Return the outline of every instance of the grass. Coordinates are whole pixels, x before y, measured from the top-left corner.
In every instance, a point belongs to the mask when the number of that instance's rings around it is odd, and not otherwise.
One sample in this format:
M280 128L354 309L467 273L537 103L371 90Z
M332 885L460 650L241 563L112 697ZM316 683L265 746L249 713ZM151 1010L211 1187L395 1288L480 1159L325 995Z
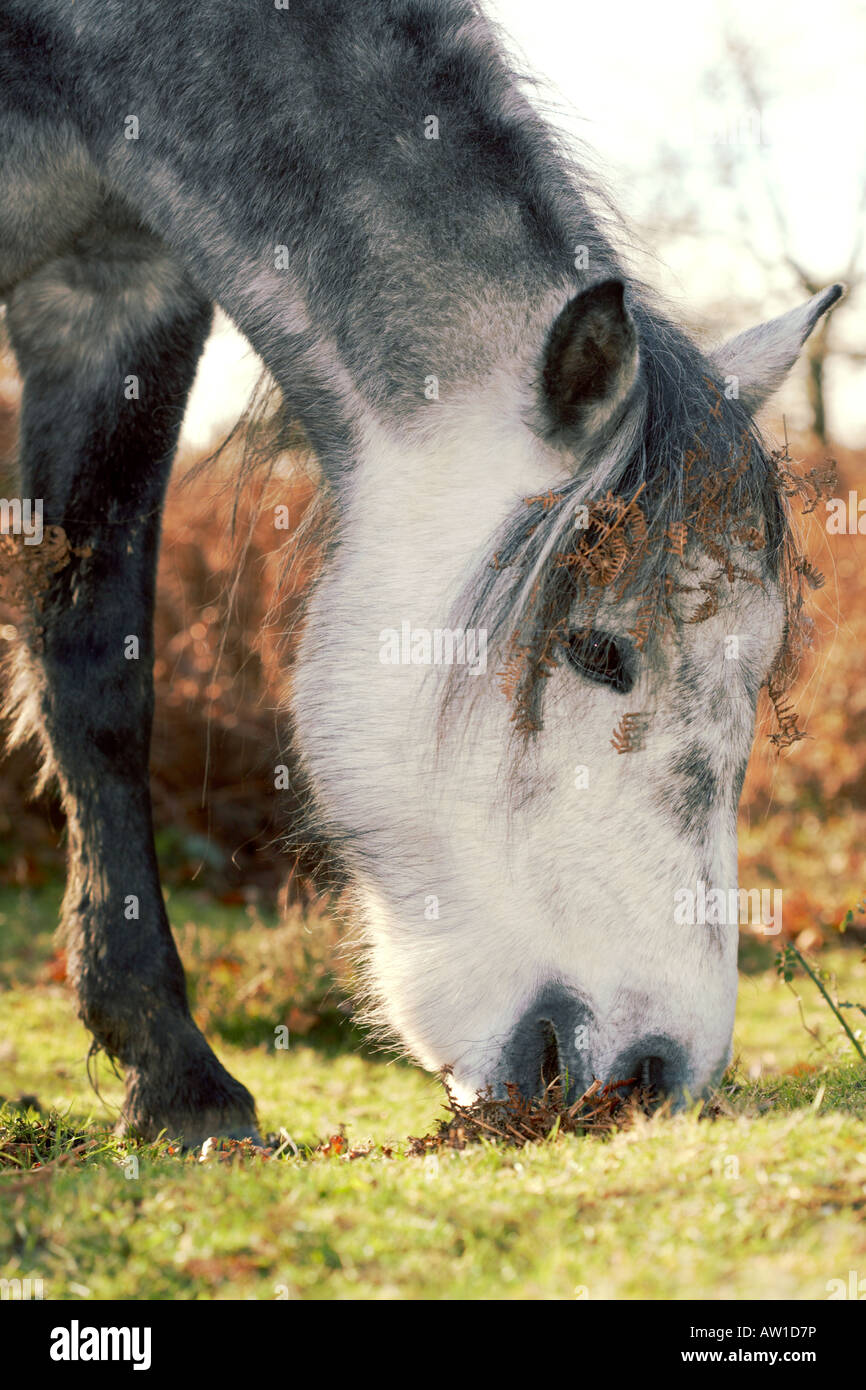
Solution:
M78 1021L52 938L58 894L50 888L0 896L0 1094L10 1100L0 1114L0 1278L42 1278L47 1299L500 1298L823 1299L829 1280L866 1272L866 1073L832 1014L808 980L797 980L809 1036L796 999L774 969L774 947L744 938L735 1064L721 1088L718 1118L657 1114L606 1137L564 1136L518 1150L485 1145L406 1157L407 1137L430 1131L441 1113L441 1091L436 1080L368 1049L345 1013L342 983L333 966L334 929L325 919L294 917L282 926L251 908L223 907L186 892L169 903L190 976L196 1012L229 1067L256 1095L264 1129L291 1134L283 1158L185 1156L170 1144L120 1144L109 1132L123 1090L104 1060L100 1063L98 1100L85 1079L88 1038ZM857 948L823 950L819 963L837 974L841 998L866 1001L866 967ZM289 1048L273 1046L278 1026L289 1027ZM348 1148L373 1143L365 1157L349 1158ZM349 1143L315 1146L342 1130Z

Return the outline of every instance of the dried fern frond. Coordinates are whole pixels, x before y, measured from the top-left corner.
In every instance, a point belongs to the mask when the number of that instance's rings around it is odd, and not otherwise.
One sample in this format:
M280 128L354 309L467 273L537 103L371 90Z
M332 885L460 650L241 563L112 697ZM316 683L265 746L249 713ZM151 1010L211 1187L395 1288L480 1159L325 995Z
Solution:
M808 475L797 474L790 466L791 461L787 444L782 448L775 450L771 455L771 465L774 471L777 484L784 495L790 498L796 497L803 502L803 515L813 512L819 501L834 494L838 486L838 472L835 460L826 460L824 465L811 469Z
M796 570L811 589L816 590L824 586L825 577L806 556L801 556L795 563Z
M623 754L642 750L648 723L648 715L638 712L633 712L623 715L613 734L611 744L618 753Z
M766 547L766 539L762 532L755 526L745 526L733 531L733 538L739 544L752 551L760 551Z
M498 673L500 689L508 700L513 699L525 672L531 649L527 646L521 646L513 645L506 656L504 668Z
M638 609L633 627L627 630L627 634L631 637L637 650L642 652L650 636L653 623L657 615L659 603L657 594L651 594L644 599Z
M686 620L691 624L700 623L708 620L717 614L719 610L719 600L717 583L709 581L704 581L698 587L707 595L692 617Z
M797 727L798 715L790 704L786 704L783 693L775 689L772 685L768 685L768 691L773 707L778 725L778 729L776 733L770 735L770 740L779 749L790 746L806 737L805 732Z
M563 500L563 493L554 493L552 489L548 489L548 493L533 496L525 497L524 501L527 506L537 505L541 505L545 512L549 511L555 506L560 504Z

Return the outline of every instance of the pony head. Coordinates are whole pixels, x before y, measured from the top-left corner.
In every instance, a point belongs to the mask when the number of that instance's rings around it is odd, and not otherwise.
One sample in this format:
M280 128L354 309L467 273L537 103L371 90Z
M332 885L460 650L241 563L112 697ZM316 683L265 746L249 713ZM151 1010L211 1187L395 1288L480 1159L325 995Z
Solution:
M697 1096L719 1077L730 1059L736 992L738 927L744 900L737 883L737 808L753 738L758 691L767 686L780 717L779 743L797 737L795 718L782 702L802 638L800 565L787 516L792 474L763 444L751 417L784 378L812 327L842 293L838 285L707 356L617 277L588 287L532 321L519 354L432 423L387 426L371 416L333 550L310 606L293 687L300 743L328 832L345 848L363 928L370 1012L427 1068L450 1068L460 1098L513 1081L530 1095L559 1074L578 1095L594 1078L650 1084L661 1094Z

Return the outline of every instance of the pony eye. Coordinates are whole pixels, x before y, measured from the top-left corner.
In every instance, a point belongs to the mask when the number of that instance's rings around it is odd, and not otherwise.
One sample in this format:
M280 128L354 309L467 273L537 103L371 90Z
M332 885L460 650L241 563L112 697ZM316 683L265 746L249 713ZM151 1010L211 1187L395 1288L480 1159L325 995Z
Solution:
M628 644L596 630L573 632L563 645L567 659L577 672L591 681L608 685L619 693L628 693L634 685L634 674Z

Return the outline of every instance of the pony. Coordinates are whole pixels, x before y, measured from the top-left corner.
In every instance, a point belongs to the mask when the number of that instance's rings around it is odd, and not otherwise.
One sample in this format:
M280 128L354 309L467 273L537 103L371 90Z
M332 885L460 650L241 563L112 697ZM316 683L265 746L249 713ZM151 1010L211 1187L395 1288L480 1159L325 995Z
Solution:
M843 292L837 285L710 353L700 347L627 267L616 213L535 105L500 33L477 0L240 0L216 7L201 0L1 0L0 18L0 294L21 379L20 490L45 525L19 548L27 613L6 679L12 742L36 741L44 779L56 778L67 816L69 872L62 921L80 1014L94 1042L126 1069L120 1132L179 1135L190 1146L211 1135L256 1135L255 1102L218 1060L194 1022L159 883L148 782L155 570L163 499L185 406L216 304L259 353L319 462L333 523L320 575L308 602L290 689L291 717L322 833L341 850L363 934L367 1015L426 1069L449 1068L459 1098L514 1083L528 1096L559 1074L577 1095L593 1079L637 1082L678 1103L711 1087L729 1061L736 994L737 924L679 922L678 893L736 889L736 814L762 686L778 706L782 740L798 732L783 698L803 624L786 474L752 418L789 371L810 331Z

